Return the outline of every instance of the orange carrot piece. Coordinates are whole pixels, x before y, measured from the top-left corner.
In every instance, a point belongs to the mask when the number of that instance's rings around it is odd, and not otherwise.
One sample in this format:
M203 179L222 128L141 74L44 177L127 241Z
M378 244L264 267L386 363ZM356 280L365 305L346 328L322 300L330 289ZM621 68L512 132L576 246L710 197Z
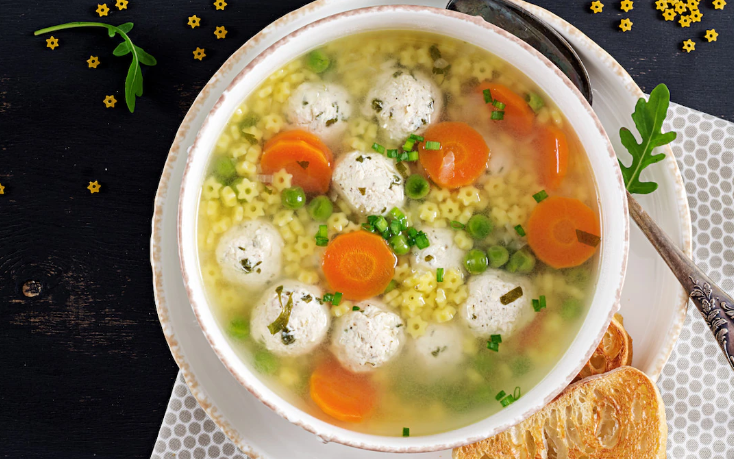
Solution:
M532 110L524 99L506 86L496 83L485 82L478 87L479 92L483 93L484 90L489 89L493 99L505 104L504 112L504 118L501 120L494 120L490 122L506 128L517 135L524 136L531 133L534 122L535 116ZM490 110L497 110L490 102L488 106Z
M264 174L273 174L284 168L292 177L292 185L300 186L308 193L326 193L329 188L332 172L332 167L324 152L303 140L287 139L267 144L262 156L260 165Z
M374 408L377 392L370 380L365 376L351 373L341 367L337 361L330 359L320 364L313 372L310 379L310 394L312 399L323 412L341 421L348 422L360 422L368 416Z
M367 299L382 293L393 278L397 261L396 257L383 238L375 234L364 231L358 231L338 236L330 242L324 253L322 264L323 272L331 290L341 292L344 298L351 300L360 300Z
M538 161L539 173L546 189L551 191L558 188L566 176L568 169L569 154L567 138L563 131L553 126L541 128L535 140L536 151L539 156Z
M333 162L333 155L331 151L321 140L318 136L308 131L300 129L295 129L293 130L285 131L278 134L265 143L263 150L267 150L267 149L280 141L291 140L302 140L318 149L322 151L329 162Z
M587 260L596 252L596 248L582 243L578 241L577 230L600 236L600 226L596 213L581 201L576 199L556 196L552 196L539 203L532 212L528 221L526 230L528 243L537 257L543 262L556 269L578 266Z
M426 140L440 142L440 150L429 150L425 148L426 143L421 143L419 151L419 159L426 172L433 181L444 188L456 188L472 184L486 169L490 151L482 136L477 131L467 124L462 122L442 122L430 127L423 135Z

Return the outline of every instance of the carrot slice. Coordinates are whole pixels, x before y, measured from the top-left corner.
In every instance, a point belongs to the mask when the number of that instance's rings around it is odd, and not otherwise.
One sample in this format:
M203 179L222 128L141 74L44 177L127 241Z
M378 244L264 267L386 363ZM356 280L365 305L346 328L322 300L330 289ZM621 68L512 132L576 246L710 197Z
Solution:
M369 379L365 376L353 374L342 368L336 360L329 359L319 365L312 374L310 380L310 394L312 399L323 412L341 421L348 422L360 422L371 413L375 404L377 392Z
M383 292L394 276L397 259L383 238L375 234L364 231L357 231L337 236L327 247L323 255L322 268L326 279L331 289L342 293L344 298L351 300L360 300L370 298Z
M595 235L600 235L600 226L595 212L580 200L564 197L554 196L545 199L536 206L529 219L526 230L529 245L540 260L552 267L557 269L578 266L590 258L595 252L597 248L578 242L577 229Z
M567 174L569 157L568 143L565 135L563 131L553 126L541 128L535 140L536 150L539 155L538 165L541 178L547 190L554 190L558 188Z
M303 140L293 139L279 140L266 146L260 164L264 174L273 174L284 168L292 177L292 183L302 187L307 193L326 193L329 188L332 172L331 162L322 150Z
M288 140L299 140L304 141L309 144L322 151L329 162L333 162L333 156L331 150L322 142L320 138L311 132L300 129L295 129L293 130L285 131L278 134L266 142L264 146L264 151L278 142Z
M446 188L456 188L467 185L472 184L486 169L490 151L482 136L468 124L460 122L443 122L431 126L424 134L425 142L421 144L419 151L420 162L432 180L439 185ZM427 141L440 142L440 150L426 150Z
M518 135L523 136L527 135L531 133L535 117L532 110L524 99L509 88L501 84L485 82L477 87L480 93L487 89L489 89L493 99L505 104L504 112L504 118L501 120L493 120L492 123L496 123L500 126L504 127ZM490 102L488 105L492 110L496 109Z

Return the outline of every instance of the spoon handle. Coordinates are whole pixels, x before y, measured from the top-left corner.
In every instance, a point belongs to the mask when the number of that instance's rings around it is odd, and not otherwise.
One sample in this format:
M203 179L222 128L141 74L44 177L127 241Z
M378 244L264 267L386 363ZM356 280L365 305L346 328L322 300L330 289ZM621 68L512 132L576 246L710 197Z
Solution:
M721 289L686 256L670 239L642 208L638 202L628 192L627 196L629 207L630 215L666 262L704 318L731 366L734 370L734 300Z

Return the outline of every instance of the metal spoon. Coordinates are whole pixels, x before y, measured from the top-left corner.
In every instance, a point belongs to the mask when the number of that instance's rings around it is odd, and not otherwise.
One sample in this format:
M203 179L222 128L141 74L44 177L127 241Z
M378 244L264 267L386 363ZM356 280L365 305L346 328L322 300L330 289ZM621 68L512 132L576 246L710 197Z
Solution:
M683 253L651 218L631 195L627 193L630 215L668 265L704 318L731 366L734 370L734 336L729 336L734 334L734 300L720 288ZM480 16L489 22L511 33L535 48L563 71L591 104L592 100L591 85L588 73L579 57L568 42L554 29L527 11L510 2L503 0L450 0L446 8L473 16Z

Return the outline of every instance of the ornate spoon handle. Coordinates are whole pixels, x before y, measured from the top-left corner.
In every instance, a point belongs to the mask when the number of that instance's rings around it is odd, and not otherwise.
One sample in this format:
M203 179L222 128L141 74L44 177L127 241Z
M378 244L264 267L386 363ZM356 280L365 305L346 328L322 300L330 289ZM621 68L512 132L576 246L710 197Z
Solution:
M670 239L642 208L639 203L627 192L630 215L666 262L703 316L725 355L730 365L734 370L734 300L721 289L688 258Z

